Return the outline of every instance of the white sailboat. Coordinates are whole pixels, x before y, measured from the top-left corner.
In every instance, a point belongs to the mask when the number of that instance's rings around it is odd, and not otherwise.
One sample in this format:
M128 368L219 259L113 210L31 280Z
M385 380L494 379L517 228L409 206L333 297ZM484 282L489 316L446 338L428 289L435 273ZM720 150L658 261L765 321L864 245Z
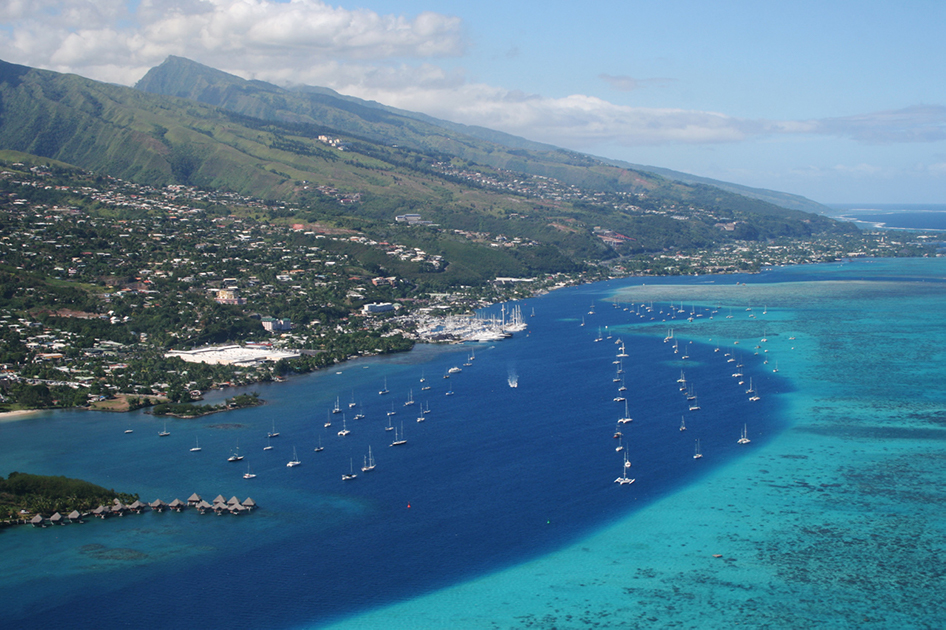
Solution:
M353 472L353 461L350 457L350 473L342 473L342 480L345 481L352 480L356 478L357 474Z
M385 431L389 431L394 430L394 428L391 423L390 415L389 414L387 421L387 426L385 427Z
M632 422L632 418L629 416L628 405L625 399L625 413L623 417L618 420L618 424L626 424Z
M685 419L682 415L681 417L681 424L679 429L682 433L682 431L686 431L687 429L685 425Z
M337 433L338 435L342 437L346 436L350 434L350 430L347 430L345 417L343 414L343 429Z
M403 445L407 443L407 441L404 437L403 423L402 422L400 435L395 427L395 440L389 445L392 446Z
M275 430L275 424L273 419L272 424L272 430L268 433L267 437L270 438L277 437L281 434Z
M384 384L383 388L379 391L379 395L384 395L389 393L387 386L386 376L384 379Z
M167 424L165 420L163 432L158 433L159 437L166 437L170 435L170 434L167 430Z
M619 477L615 479L615 483L617 483L620 485L626 485L633 484L635 480L634 478L629 478L627 475L627 471L631 465L626 452L625 453L624 462L622 466L621 473Z
M319 441L318 446L314 448L314 452L321 452L323 449L323 447L321 443L321 436L319 436Z
M365 458L364 463L362 470L363 472L367 472L371 471L375 469L375 461L373 457L370 444L368 454Z
M267 446L263 447L264 452L265 451L272 450L273 447L272 446L270 442L270 438L268 435L267 440Z
M248 464L247 471L243 476L244 479L252 479L256 477L256 474L252 473L250 469L250 466Z
M694 459L698 459L702 458L702 455L700 445L700 441L698 437L695 441L695 451L693 457Z
M334 408L333 407L332 412L333 414L337 414L341 412L339 397L336 397L336 400Z
M748 444L751 440L747 436L747 427L744 423L744 427L740 437L737 441L738 444Z
M412 389L409 392L409 396L407 401L404 404L404 406L410 406L415 404L415 402L413 398Z
M241 461L244 457L239 454L239 446L237 445L236 449L226 461L233 463L234 462Z
M689 405L689 410L692 411L700 410L700 406L699 405L695 395L694 394L694 398Z
M776 361L776 365L774 369L773 367L773 373L777 373L779 371L778 366L778 361Z
M329 411L327 410L326 421L323 426L327 428L331 426L331 423Z
M199 438L195 438L195 447L190 448L190 452L197 452L201 451L201 447L199 447Z
M294 445L293 450L293 458L287 463L287 467L295 467L301 465L301 461L299 461L297 455L296 448Z

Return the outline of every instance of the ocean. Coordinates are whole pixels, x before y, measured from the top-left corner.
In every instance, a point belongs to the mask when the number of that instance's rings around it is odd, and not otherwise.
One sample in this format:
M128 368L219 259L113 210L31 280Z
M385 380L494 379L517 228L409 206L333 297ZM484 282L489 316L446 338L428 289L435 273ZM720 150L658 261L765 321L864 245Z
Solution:
M875 628L943 626L944 459L946 392L943 387L946 269L944 259L902 259L769 269L754 275L624 279L566 289L518 303L530 328L508 340L487 344L419 347L410 353L351 362L283 383L249 388L268 402L262 407L167 423L171 436L158 438L165 422L143 413L50 412L0 424L0 470L78 477L150 500L251 496L261 508L244 516L154 513L41 529L21 527L0 530L0 625L55 619L74 625L303 628L536 628L709 626ZM377 468L359 471L370 446ZM234 465L226 459L237 447L246 459ZM295 449L301 466L286 467ZM391 447L395 432L408 443ZM625 472L634 484L614 483Z
M840 218L852 221L866 227L880 227L890 229L929 230L946 230L946 204L875 204L871 205L857 204L831 205L831 207L840 212Z

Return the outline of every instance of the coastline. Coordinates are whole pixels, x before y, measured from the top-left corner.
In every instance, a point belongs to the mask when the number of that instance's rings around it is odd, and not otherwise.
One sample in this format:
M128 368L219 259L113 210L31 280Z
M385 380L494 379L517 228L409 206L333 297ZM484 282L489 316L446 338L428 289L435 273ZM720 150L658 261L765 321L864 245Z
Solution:
M16 421L35 415L37 415L50 410L44 409L29 409L27 410L19 410L0 412L0 423Z

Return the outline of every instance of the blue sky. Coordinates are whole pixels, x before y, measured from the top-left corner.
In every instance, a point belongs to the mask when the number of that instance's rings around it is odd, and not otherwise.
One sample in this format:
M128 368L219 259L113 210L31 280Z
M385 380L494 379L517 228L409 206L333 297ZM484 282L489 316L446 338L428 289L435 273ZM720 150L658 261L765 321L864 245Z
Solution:
M349 94L467 124L476 124L588 153L679 170L733 182L801 194L825 203L946 203L946 2L698 2L686 0L599 2L352 0L340 5L310 0L6 0L0 7L0 59L130 85L172 53L239 75L284 84L322 85Z

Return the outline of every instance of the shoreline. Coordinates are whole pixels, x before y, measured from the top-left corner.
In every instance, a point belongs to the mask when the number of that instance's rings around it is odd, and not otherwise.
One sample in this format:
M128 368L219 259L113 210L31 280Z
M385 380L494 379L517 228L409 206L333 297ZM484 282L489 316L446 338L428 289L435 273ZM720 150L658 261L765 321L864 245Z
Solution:
M49 410L43 409L30 409L26 410L17 410L2 412L0 412L0 423L20 420L32 415L36 415Z

